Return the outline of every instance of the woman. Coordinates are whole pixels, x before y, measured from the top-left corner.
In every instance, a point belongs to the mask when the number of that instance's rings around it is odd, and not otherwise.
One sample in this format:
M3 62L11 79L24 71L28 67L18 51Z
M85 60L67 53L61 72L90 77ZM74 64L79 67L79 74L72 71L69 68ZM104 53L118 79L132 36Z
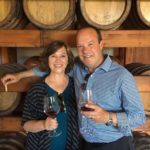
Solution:
M22 121L23 128L28 132L26 147L27 150L75 150L79 149L78 131L77 116L76 104L75 102L74 87L72 78L68 77L66 74L71 68L73 64L73 56L71 52L66 45L66 44L60 41L55 41L48 45L48 46L43 53L41 58L43 63L42 68L46 69L49 73L45 78L34 85L32 87L28 92L25 101L23 114ZM60 112L57 116L57 120L47 116L44 112L43 107L43 100L45 95L50 96L57 96L60 98L61 94L61 100L65 100L63 101L66 111L67 112ZM57 128L62 130L62 135L55 137L50 137L48 131L51 131Z

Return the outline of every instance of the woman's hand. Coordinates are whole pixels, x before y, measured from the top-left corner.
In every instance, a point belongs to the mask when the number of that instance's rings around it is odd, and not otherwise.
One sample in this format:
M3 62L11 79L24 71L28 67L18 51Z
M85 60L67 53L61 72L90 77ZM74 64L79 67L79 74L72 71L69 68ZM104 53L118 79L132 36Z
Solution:
M58 127L58 123L57 120L50 117L47 117L46 121L45 119L45 130L49 130L50 131L56 129Z

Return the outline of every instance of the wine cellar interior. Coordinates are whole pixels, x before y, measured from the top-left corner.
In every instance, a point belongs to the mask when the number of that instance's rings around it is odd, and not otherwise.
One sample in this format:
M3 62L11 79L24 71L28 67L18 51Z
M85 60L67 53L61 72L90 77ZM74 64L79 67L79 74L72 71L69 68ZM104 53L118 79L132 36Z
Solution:
M47 44L54 40L61 40L67 43L72 50L75 56L77 56L75 38L76 31L81 28L87 26L92 26L97 28L101 31L104 44L104 52L110 55L122 65L124 66L134 75L144 107L145 113L147 118L146 123L142 126L132 131L136 138L136 150L147 150L146 146L150 148L150 10L149 12L150 4L150 0L105 0L107 1L99 0L23 0L0 0L0 77L8 73L17 72L31 68L39 63L37 58L41 53ZM6 92L1 80L0 83L0 150L4 150L7 145L14 147L12 143L7 142L7 139L14 139L19 143L15 146L15 150L20 150L24 149L24 145L26 134L21 125L21 117L24 100L26 93L33 83L37 82L41 78L35 77L22 79L16 83L8 85L8 91ZM144 138L145 144L140 142Z

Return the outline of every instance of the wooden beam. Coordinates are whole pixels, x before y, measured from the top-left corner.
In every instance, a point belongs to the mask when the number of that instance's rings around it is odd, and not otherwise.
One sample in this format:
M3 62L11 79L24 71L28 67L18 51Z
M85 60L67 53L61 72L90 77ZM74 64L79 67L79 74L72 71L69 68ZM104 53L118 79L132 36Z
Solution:
M12 132L10 131L24 131L24 130L21 125L21 117L17 117L13 116L14 117L10 116L12 117L0 117L0 131L4 132L8 131Z
M42 33L43 45L44 46L51 42L52 41L57 40L61 40L65 42L71 47L76 47L76 39L75 41L76 30L66 30L64 31L45 31Z
M102 31L102 35L104 42L104 47L150 47L150 30L115 30L113 31Z
M41 45L41 32L37 30L0 30L0 47L40 47Z
M78 30L53 31L55 30L50 31L34 30L0 30L0 47L43 47L49 43L50 41L57 40L62 40L68 43L70 47L76 47L75 40L75 35L77 31ZM111 31L102 31L102 36L104 43L104 47L130 47L150 47L150 30L115 30Z
M102 38L104 43L104 47L149 47L150 45L150 30L116 30L112 31L102 31ZM76 47L75 40L75 38L76 30L69 30L67 31L47 31L42 34L43 36L43 45L47 45L50 41L57 40L62 40L66 42L72 47Z

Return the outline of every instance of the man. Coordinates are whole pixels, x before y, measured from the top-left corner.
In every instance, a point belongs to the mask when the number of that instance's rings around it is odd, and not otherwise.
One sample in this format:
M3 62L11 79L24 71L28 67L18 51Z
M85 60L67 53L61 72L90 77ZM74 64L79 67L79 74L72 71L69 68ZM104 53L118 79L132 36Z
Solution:
M99 33L96 29L90 27L81 29L77 32L76 39L77 48L79 57L80 60L76 61L72 70L71 74L74 78L77 101L78 103L81 88L84 83L86 89L92 89L93 95L93 102L86 103L86 107L92 109L92 111L79 111L79 119L81 114L88 118L88 128L92 130L92 134L85 133L80 127L80 132L82 136L85 141L85 145L84 149L87 150L133 150L134 148L132 141L132 129L137 127L143 124L145 120L144 110L138 92L133 76L123 67L115 63L111 60L109 56L104 57L103 52L103 42ZM20 73L15 76L11 75L5 76L2 80L5 85L12 82L17 81L22 77L30 76L35 74L38 75L45 75L37 69L34 69L34 72L31 70L27 72Z

